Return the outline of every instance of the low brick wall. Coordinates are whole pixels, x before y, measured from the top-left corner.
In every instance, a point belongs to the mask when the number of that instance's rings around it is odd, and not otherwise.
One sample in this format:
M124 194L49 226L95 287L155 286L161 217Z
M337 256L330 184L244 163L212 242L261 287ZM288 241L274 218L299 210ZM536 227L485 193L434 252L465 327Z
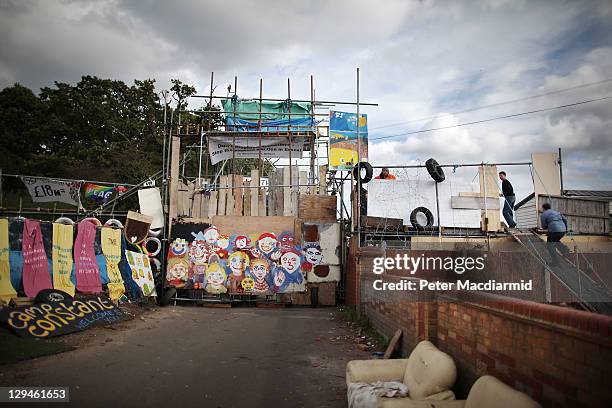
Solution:
M485 294L466 301L421 298L417 295L406 292L373 291L372 283L379 276L372 274L372 258L382 254L374 248L360 252L356 268L359 284L359 310L381 334L390 338L399 327L403 330L401 353L406 356L419 341L426 339L431 341L454 358L458 368L458 376L455 391L459 397L465 398L472 384L479 376L487 374L495 376L509 385L531 396L545 407L581 407L612 406L612 390L609 369L612 365L612 317L579 311L569 308ZM385 274L385 282L399 282L401 277L392 272Z

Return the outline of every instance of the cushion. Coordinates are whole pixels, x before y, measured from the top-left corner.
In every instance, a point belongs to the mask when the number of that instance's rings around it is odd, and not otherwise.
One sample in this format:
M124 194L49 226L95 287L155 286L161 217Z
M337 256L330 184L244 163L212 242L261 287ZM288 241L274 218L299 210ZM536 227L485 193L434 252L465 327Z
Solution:
M448 355L440 350L429 341L421 341L410 354L404 375L403 381L408 387L411 399L425 399L429 396L449 389L454 385L456 378L456 367L452 358Z
M496 378L491 376L483 376L478 379L471 388L466 401L465 408L484 408L488 407L503 408L538 408L541 406L525 394L518 391L510 387Z

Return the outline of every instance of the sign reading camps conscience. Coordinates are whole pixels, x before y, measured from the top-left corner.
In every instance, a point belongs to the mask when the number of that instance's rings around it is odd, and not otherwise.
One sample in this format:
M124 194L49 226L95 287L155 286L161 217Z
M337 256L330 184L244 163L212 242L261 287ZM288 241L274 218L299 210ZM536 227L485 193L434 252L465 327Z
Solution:
M262 137L260 142L259 138L251 136L249 137L208 137L208 146L212 164L215 164L223 160L235 158L295 158L293 159L302 158L304 147L305 137L293 137L290 144L287 137Z
M39 292L34 305L0 309L0 320L20 337L41 338L53 337L87 329L91 327L108 325L128 319L127 315L118 308L104 295L82 297L78 301L68 294L58 290L49 289Z
M31 177L22 176L21 179L27 188L31 197L34 202L60 202L73 205L81 208L80 193L81 185L81 181L65 181L55 180L47 178Z

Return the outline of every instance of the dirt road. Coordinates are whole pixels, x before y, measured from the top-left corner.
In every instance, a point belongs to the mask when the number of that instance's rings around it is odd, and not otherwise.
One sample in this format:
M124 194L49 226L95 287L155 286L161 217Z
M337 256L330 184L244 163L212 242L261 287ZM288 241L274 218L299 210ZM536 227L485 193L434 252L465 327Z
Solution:
M369 357L369 353L358 350L353 342L341 339L350 333L334 309L273 309L245 308L217 309L186 306L159 309L145 315L144 320L139 319L126 323L118 330L93 328L87 337L87 343L74 351L11 365L0 366L0 384L8 385L70 386L71 406L104 407L116 406L161 407L346 407L344 371L347 360Z

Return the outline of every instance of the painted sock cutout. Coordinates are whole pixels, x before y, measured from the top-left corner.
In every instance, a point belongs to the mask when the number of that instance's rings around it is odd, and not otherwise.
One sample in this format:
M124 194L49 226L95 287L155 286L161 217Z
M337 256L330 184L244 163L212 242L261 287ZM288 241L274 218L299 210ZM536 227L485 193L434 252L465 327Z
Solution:
M23 285L26 296L31 297L35 297L40 290L52 288L48 262L42 239L42 234L39 222L27 219L24 221L22 245L22 252L24 261L23 274Z
M107 227L103 227L101 233L102 251L107 261L107 272L109 281L107 285L110 299L117 301L125 292L125 288L119 267L119 263L121 260L121 230Z
M91 293L101 293L102 291L98 264L96 260L94 246L96 231L95 225L89 221L83 221L78 224L78 231L76 240L74 244L74 255L76 274L76 287L80 292Z
M53 285L55 289L61 290L73 296L75 293L75 286L71 279L71 275L73 267L73 238L74 230L72 225L53 223L53 245L52 249L53 275Z
M0 219L0 299L7 304L11 298L16 297L17 293L11 283L9 255L8 219Z

